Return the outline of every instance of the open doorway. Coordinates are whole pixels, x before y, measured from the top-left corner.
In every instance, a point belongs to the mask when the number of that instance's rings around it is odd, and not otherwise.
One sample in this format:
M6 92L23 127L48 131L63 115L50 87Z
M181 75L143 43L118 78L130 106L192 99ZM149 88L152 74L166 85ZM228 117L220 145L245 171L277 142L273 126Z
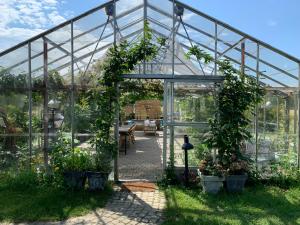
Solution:
M163 153L163 107L164 85L164 81L156 79L151 80L137 79L129 79L122 82L120 89L121 92L120 105L119 150L119 165L118 169L119 173L119 179L123 181L130 180L140 180L155 181L162 176L163 168L162 151Z

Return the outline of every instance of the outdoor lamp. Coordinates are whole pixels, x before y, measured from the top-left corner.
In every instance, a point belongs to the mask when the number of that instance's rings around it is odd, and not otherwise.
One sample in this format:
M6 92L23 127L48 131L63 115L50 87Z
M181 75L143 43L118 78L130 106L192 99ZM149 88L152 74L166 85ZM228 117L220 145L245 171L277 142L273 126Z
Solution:
M48 102L48 107L52 109L58 109L60 104L60 101L56 100L53 100L53 99Z
M61 127L64 120L64 116L60 113L56 113L54 116L54 128L59 128Z
M182 146L183 151L184 149L185 155L185 169L184 173L185 181L185 185L188 186L188 173L189 175L188 166L188 150L190 150L194 148L194 147L190 142L189 144L189 140L188 135L184 135L184 144Z

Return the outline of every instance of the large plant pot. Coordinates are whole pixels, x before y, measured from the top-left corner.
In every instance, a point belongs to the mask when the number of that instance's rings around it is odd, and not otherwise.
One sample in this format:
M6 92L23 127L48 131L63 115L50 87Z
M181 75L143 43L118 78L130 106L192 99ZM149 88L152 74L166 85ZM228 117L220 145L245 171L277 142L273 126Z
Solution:
M232 193L237 192L242 192L244 188L246 180L247 180L248 176L246 174L244 175L230 175L226 177L226 187L227 191Z
M202 186L203 190L203 192L213 194L217 194L223 186L224 177L214 176L212 176L202 175L200 171L198 169L198 173L200 176L200 182Z
M64 179L66 186L72 189L77 189L75 190L83 189L85 184L86 178L86 174L85 172L69 171L63 173L64 177Z
M90 191L94 191L103 190L108 180L108 175L107 173L95 172L87 172L88 183L89 189Z

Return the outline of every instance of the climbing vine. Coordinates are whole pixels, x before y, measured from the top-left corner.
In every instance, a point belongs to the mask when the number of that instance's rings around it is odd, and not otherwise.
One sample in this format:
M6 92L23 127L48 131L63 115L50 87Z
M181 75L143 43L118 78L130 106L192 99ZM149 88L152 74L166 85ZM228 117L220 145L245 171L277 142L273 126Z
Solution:
M133 71L139 62L152 60L156 56L159 49L159 45L164 45L164 39L157 39L158 45L154 43L151 30L148 25L147 21L144 22L144 36L140 38L137 42L131 43L124 41L109 48L106 57L100 67L101 74L98 80L96 89L90 91L90 100L93 100L96 107L94 109L97 115L95 119L94 130L96 134L93 143L96 147L96 160L102 165L97 169L108 172L110 163L112 158L116 152L117 148L117 144L115 139L111 137L111 130L114 124L116 110L119 110L119 99L120 95L118 90L119 83L123 81L122 75Z

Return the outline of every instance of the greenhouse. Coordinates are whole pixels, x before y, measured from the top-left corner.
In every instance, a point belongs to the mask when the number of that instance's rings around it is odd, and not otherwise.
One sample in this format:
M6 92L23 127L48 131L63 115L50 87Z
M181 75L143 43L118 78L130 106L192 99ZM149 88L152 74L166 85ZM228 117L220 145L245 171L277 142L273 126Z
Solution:
M276 225L300 224L300 184L300 59L274 47L192 7L196 1L184 0L107 0L105 3L22 42L0 53L0 203L0 224L121 224L157 224L168 225L197 224L272 224ZM74 5L74 10L78 12L82 1L31 0L25 1L4 1L0 3L1 18L11 17L10 7L17 11L24 20L29 19L34 29L37 16L25 14L33 7L39 7L48 19L52 19L48 9L52 7L65 13L66 8L60 9L59 4ZM279 2L273 7L270 2L249 1L244 3L261 13L274 13L287 23L297 12L289 9L300 6L296 1ZM216 14L227 11L239 19L240 15L228 0L219 4ZM16 25L25 26L18 21L7 23L7 27L0 22L0 30L8 31ZM278 15L276 8L285 3L286 13ZM241 19L247 26L261 20L257 18L246 23ZM213 0L202 4L209 4L216 10ZM85 2L87 8L95 3Z
M252 123L248 128L252 135L251 140L245 142L245 151L253 160L257 168L267 166L270 162L287 156L291 165L299 168L300 161L299 116L300 99L299 94L300 60L203 13L179 1L136 0L129 8L123 6L130 0L114 0L106 3L0 53L0 170L4 171L29 167L46 169L50 162L52 149L58 139L62 138L72 148L88 148L91 152L95 146L87 143L97 135L92 127L95 121L94 107L97 103L87 99L87 93L98 89L96 77L102 74L99 62L104 60L109 48L126 40L129 46L136 41L145 39L145 27L151 30L152 39L159 52L149 60L144 59L136 64L132 70L121 76L126 81L159 82L163 91L161 103L162 114L159 118L162 125L162 169L167 167L169 160L173 160L176 168L184 166L182 146L184 135L189 135L191 143L195 146L201 142L201 137L208 129L208 122L217 106L215 99L223 83L224 77L218 61L225 60L229 61L233 67L254 80L266 90L263 100L256 106L254 111L248 113ZM120 110L113 111L114 119L114 127L110 130L114 140L120 142L119 130L121 121ZM212 60L200 59L194 55L187 57L188 51L196 46L210 56ZM114 162L114 179L119 181L118 168L120 154L118 150ZM197 166L192 150L189 156L190 167ZM116 87L115 92L122 92L122 88Z

